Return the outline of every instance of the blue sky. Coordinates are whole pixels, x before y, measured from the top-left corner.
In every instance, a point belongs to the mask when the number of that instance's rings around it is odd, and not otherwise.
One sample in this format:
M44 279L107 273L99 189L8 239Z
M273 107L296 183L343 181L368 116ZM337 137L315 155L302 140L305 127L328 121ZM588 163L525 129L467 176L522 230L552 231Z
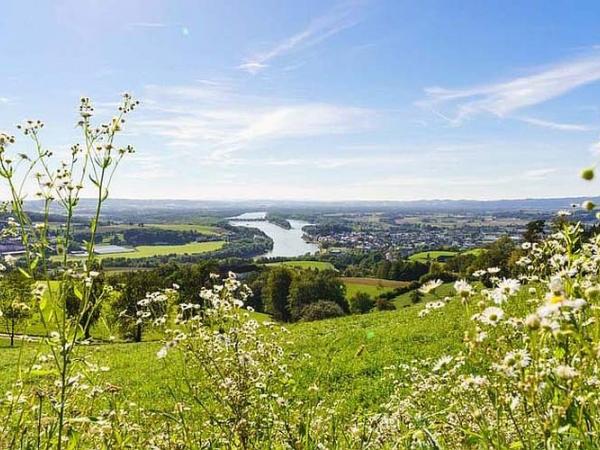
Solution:
M593 1L518 2L361 0L353 1L238 1L68 0L26 2L3 0L0 23L0 130L14 132L14 125L27 117L45 120L45 143L60 155L76 137L74 127L78 98L84 94L95 99L99 115L107 117L122 91L132 92L143 105L130 119L123 142L132 143L138 151L125 165L110 195L125 198L372 200L548 197L597 194L597 186L578 179L579 170L596 162L600 127L600 3Z

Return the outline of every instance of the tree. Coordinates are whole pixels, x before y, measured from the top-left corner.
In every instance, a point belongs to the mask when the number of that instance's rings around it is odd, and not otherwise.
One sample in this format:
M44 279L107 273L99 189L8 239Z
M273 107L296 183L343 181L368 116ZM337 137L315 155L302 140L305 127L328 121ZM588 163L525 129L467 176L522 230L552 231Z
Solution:
M526 229L522 236L526 242L530 242L532 243L541 241L544 235L545 221L543 220L535 220L530 222L526 225Z
M266 312L271 313L274 319L286 322L291 321L291 316L288 304L288 299L290 288L292 281L292 272L288 269L284 267L275 267L269 271L266 283L263 290L263 299Z
M288 306L293 320L298 320L302 317L304 308L312 303L319 301L329 301L337 304L345 314L349 312L349 306L345 296L345 286L339 279L336 272L331 271L299 270L295 272L290 286L288 300Z
M147 293L151 293L166 287L164 279L159 276L158 272L154 270L146 271L128 272L114 277L109 280L110 284L118 291L112 300L111 305L112 316L125 337L131 338L136 342L141 342L143 336L144 326L143 322L139 320L138 313L140 309L138 305L139 301L145 298Z
M6 330L10 337L10 347L14 346L14 339L18 325L27 319L31 316L31 305L33 281L20 273L15 271L5 276L0 283L0 316L4 321L6 326Z
M375 302L368 293L362 292L358 292L350 298L349 303L350 311L354 314L363 314L369 312L373 309Z

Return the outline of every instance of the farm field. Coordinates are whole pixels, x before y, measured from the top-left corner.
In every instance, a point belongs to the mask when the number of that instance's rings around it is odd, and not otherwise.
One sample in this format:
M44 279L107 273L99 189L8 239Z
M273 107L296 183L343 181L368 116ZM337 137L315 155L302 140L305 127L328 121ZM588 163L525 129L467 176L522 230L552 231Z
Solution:
M135 251L131 252L105 254L103 255L96 255L96 259L103 260L109 258L118 258L135 259L156 256L161 256L173 254L195 254L204 253L217 250L223 247L225 243L224 241L211 241L207 242L196 242L179 245L148 245L135 247ZM61 258L53 255L52 259L55 260ZM78 257L72 257L75 259Z
M222 230L215 226L210 225L198 224L168 223L144 223L143 228L136 224L126 224L102 225L98 227L98 232L121 232L128 229L149 228L157 228L165 230L186 231L195 231L202 234L209 235L220 235Z
M335 270L335 268L332 264L328 262L318 261L283 261L281 262L268 263L264 265L269 267L282 266L287 267L307 269L328 270Z
M406 286L406 282L372 278L346 277L341 278L346 287L346 297L349 298L353 297L357 292L363 292L368 294L373 297L375 297L382 293L391 291L396 288Z

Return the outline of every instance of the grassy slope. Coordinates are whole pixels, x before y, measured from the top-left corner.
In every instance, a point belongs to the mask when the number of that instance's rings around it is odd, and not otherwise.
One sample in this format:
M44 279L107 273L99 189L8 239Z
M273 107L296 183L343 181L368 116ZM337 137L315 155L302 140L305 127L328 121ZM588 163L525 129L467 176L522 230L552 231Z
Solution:
M428 261L437 261L441 257L448 257L455 256L459 252L449 251L424 251L426 252L421 252L411 255L408 259L412 261L426 262Z
M464 321L462 308L458 302L453 302L444 310L420 319L416 317L423 304L389 312L375 312L367 314L317 322L295 324L288 327L291 333L285 336L285 345L294 379L303 389L317 381L322 395L330 400L341 399L348 410L369 406L375 408L388 397L391 387L382 378L384 368L394 364L430 357L436 358L442 355L455 352L460 346ZM170 356L171 367L167 368L164 361L156 360L155 354L160 345L156 343L116 344L89 347L96 362L111 367L110 382L123 387L130 401L138 402L147 407L159 407L168 401L167 385L177 375L177 358ZM0 341L0 392L4 392L15 372L19 349L1 348L7 344ZM310 362L299 362L298 354L310 354ZM26 359L31 355L36 344L27 344L31 347L25 350Z
M316 261L298 261L295 260L291 261L286 261L269 263L265 265L269 267L278 266L284 266L289 267L306 269L329 270L335 270L334 266L330 262Z
M420 304L423 305L427 302L441 299L447 296L451 296L454 294L453 287L453 283L445 283L434 291L433 293L425 294L422 298ZM410 298L412 291L408 292L400 295L393 300L397 307L400 308L412 305Z
M389 280L372 278L354 278L346 277L341 279L346 287L346 297L350 298L359 292L363 292L375 297L382 293L390 291L397 287L401 287L407 284L405 282L401 282Z

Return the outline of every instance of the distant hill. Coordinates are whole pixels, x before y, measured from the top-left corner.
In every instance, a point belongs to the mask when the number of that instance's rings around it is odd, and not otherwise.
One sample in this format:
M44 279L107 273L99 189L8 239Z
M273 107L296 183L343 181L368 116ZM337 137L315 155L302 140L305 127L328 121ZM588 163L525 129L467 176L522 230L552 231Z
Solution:
M430 211L441 212L479 212L522 211L547 213L569 208L572 203L579 204L585 200L590 200L589 197L566 197L562 198L542 198L495 200L443 200L385 201L349 201L345 202L249 200L233 201L192 200L158 200L108 199L104 208L105 215L114 215L159 214L171 211L181 213L216 215L225 217L249 211L306 212L337 212L362 210L366 212L371 211L383 211L426 212ZM95 201L91 199L82 199L78 211L80 215L93 214ZM31 210L41 210L43 204L38 201L27 202L27 208ZM600 205L600 196L591 199Z

